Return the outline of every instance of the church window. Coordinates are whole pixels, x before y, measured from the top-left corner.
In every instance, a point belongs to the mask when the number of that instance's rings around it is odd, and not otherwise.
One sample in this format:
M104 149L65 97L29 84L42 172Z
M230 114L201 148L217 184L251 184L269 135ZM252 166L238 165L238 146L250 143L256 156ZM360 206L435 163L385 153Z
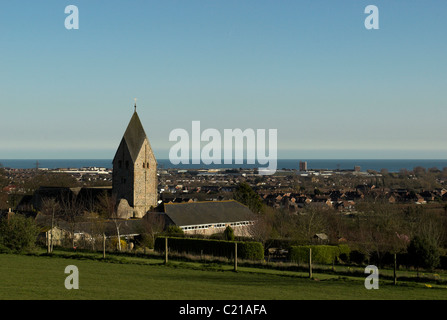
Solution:
M125 162L126 168L127 169L129 169L129 161L127 161Z
M121 170L122 166L122 162L120 159L118 162L118 166Z
M143 161L143 168L145 168L145 163Z

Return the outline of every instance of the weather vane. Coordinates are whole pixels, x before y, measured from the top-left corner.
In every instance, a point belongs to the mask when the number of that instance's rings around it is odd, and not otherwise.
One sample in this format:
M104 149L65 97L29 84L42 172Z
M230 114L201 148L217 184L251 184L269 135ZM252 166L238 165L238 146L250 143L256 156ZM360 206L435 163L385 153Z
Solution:
M137 98L134 98L135 104L134 105L134 109L136 113L136 104Z

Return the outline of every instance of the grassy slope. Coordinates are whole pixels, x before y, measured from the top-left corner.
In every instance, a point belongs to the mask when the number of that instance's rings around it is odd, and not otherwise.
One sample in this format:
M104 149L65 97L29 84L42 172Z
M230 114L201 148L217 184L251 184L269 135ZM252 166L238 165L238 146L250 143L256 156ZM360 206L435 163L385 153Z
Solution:
M250 268L240 268L240 272L234 274L228 266L227 271L209 271L178 267L158 265L159 261L148 265L108 263L99 261L67 259L61 258L0 254L0 299L152 299L163 300L184 299L188 300L199 299L208 300L218 299L241 300L245 299L256 300L264 299L268 300L331 299L447 299L447 289L426 288L422 285L400 286L393 286L381 280L379 290L366 290L361 280L345 280L321 276L319 281L294 276L260 272ZM80 290L65 290L64 281L67 276L64 272L66 265L76 265L79 270Z

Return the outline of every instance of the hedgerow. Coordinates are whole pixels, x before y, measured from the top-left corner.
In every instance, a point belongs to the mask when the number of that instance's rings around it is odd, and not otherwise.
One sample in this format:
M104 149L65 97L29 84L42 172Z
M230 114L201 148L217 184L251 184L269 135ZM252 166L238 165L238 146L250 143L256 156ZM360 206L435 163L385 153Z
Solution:
M237 255L239 259L256 260L264 260L264 250L262 244L258 242L234 241L211 240L205 239L184 238L172 237L168 237L168 247L169 251L173 251L181 253L187 253L200 255L200 254L232 258L233 257L235 248L235 243L237 243ZM157 237L155 241L155 245L154 247L155 251L162 252L165 250L165 237Z
M345 245L334 246L326 245L309 245L305 246L291 246L289 250L289 260L300 263L309 263L309 249L312 249L312 262L315 263L326 264L330 264L340 259L340 256L349 256L349 247Z

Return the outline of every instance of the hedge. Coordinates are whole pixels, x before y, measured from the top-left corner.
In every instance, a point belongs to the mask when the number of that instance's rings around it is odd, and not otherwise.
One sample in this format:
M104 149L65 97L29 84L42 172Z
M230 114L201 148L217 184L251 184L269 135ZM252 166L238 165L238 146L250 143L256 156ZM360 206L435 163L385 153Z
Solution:
M332 264L335 260L339 259L341 255L344 256L349 256L350 248L346 245L333 246L327 245L309 245L305 246L291 246L289 250L289 260L300 263L305 263L309 262L309 249L312 248L312 262L315 263L328 264Z
M211 240L205 239L184 238L172 237L168 237L168 249L171 251L194 254L201 254L231 258L234 254L234 241ZM236 241L237 243L238 258L250 260L264 260L264 250L262 244L258 242L254 242ZM165 237L157 237L155 241L154 250L160 252L164 252L165 248Z

